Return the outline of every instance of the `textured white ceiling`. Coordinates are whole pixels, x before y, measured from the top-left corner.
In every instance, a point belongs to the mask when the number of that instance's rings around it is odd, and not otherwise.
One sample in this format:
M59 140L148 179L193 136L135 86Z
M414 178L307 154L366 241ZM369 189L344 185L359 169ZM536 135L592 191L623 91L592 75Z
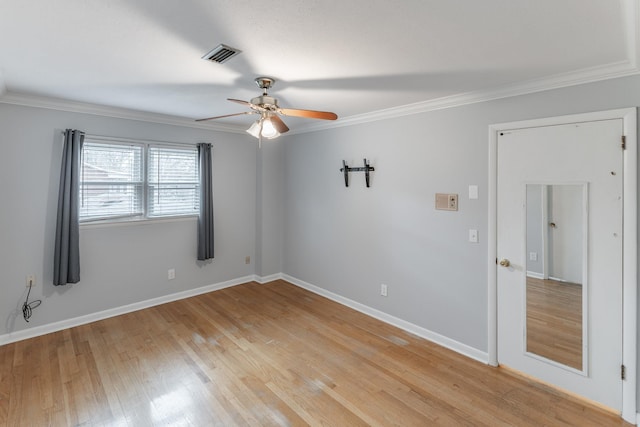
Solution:
M24 0L0 0L0 94L28 94L192 118L206 117L243 111L242 106L224 100L229 97L249 100L260 92L252 80L259 75L273 76L278 80L271 93L285 107L334 111L342 118L465 93L492 90L560 76L587 74L593 79L611 76L614 72L636 70L637 32L637 0L283 0L275 2L243 0ZM211 63L200 58L220 42L244 51L224 65ZM226 123L250 123L251 118L229 118ZM303 124L304 120L288 118L287 123Z

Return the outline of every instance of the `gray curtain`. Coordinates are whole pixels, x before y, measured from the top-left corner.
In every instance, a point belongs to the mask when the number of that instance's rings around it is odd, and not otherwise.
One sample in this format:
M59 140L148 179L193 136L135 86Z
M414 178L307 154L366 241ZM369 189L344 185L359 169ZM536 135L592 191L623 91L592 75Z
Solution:
M200 209L198 221L198 237L197 260L205 260L214 258L213 198L212 181L212 167L211 144L203 143L198 143L199 166L200 182Z
M65 133L59 189L54 258L54 271L53 284L57 286L69 283L76 283L80 281L79 240L79 178L81 150L85 135L82 131L67 129Z

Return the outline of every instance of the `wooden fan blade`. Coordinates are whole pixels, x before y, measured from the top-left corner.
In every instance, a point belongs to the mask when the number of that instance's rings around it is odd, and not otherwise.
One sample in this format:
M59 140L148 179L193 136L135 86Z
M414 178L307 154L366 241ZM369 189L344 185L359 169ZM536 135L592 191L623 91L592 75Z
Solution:
M237 99L227 98L227 100L233 102L248 106L252 106L252 104L250 102L242 100Z
M327 120L336 120L338 117L334 112L328 112L311 110L293 109L281 108L277 111L284 115L308 118L320 119Z
M271 121L276 130L281 134L289 131L289 129L285 123L276 115L272 115L271 117Z
M252 114L257 114L253 111L246 111L248 112L237 113L225 115L211 117L207 118L199 119L194 120L197 122L210 120L223 118L228 117L243 115Z

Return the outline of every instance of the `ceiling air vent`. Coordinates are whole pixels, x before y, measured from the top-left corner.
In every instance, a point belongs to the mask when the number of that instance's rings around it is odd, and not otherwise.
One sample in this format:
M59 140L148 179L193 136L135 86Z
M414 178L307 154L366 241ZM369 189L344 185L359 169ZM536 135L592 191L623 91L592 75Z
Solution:
M223 44L220 44L201 58L221 64L227 61L241 52L240 50L233 48Z

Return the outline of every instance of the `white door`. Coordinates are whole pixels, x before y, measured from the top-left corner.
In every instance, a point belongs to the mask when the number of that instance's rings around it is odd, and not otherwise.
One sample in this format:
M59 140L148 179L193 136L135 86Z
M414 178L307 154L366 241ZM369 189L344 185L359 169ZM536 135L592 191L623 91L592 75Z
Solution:
M623 151L621 147L623 119L596 121L502 131L497 138L497 257L504 264L497 269L498 362L517 370L620 411L622 407L622 311ZM538 281L534 286L527 277L527 260L532 257L527 252L527 186L543 186L560 194L569 188L577 201L569 210L575 213L556 224L548 224L559 231L572 229L573 258L580 261L582 274L568 283L561 281Z

